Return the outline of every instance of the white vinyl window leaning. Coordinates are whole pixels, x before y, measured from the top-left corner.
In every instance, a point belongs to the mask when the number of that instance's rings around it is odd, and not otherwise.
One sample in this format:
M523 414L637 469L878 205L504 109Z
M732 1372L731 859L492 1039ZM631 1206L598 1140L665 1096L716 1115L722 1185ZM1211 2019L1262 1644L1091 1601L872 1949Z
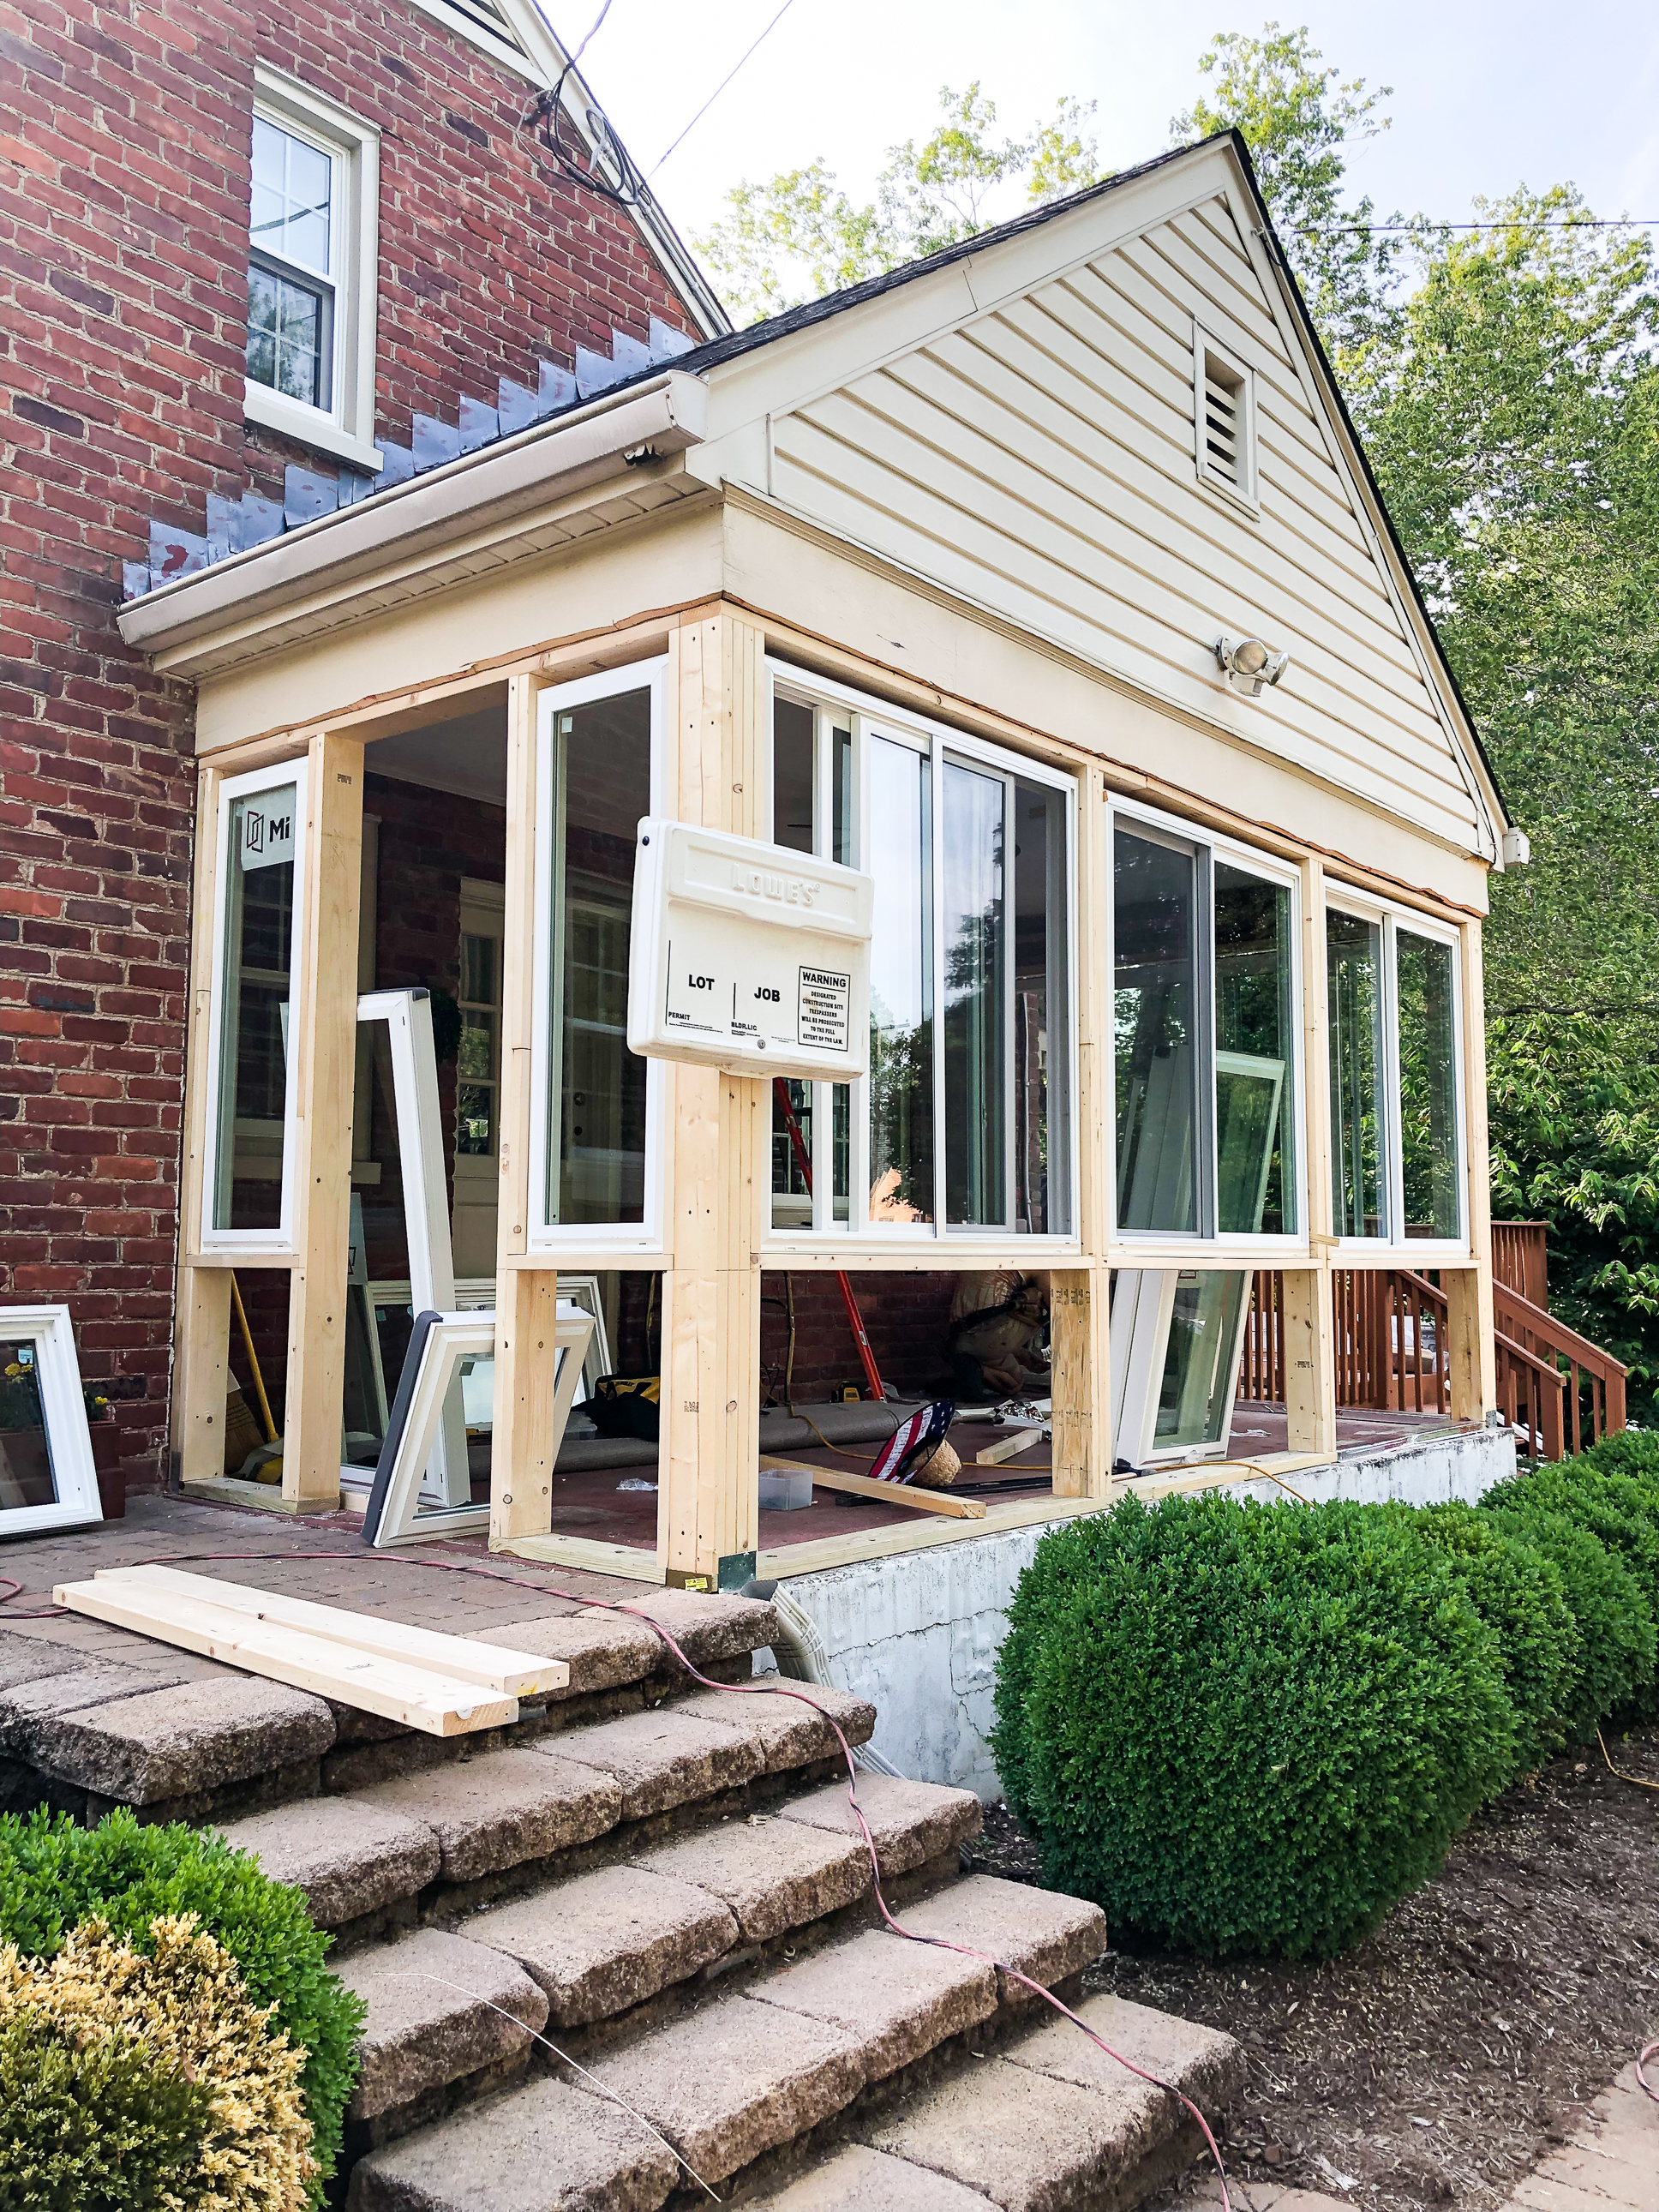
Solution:
M1120 1239L1189 1237L1267 1247L1297 1238L1301 1212L1298 923L1296 877L1245 848L1198 835L1172 820L1118 805L1112 815L1112 961L1116 1232Z
M1413 913L1331 902L1327 910L1326 970L1330 1073L1333 1206L1335 1231L1346 1240L1462 1247L1466 1241L1460 978L1457 938Z
M301 759L226 781L221 788L216 830L218 862L208 1043L209 1098L204 1159L202 1237L203 1248L284 1253L291 1249L293 1160L295 1113L295 963L302 936L303 859L307 765Z
M927 1237L998 1234L1068 1237L1073 1230L1073 973L1076 784L1074 777L947 729L891 714L873 701L774 666L768 833L773 842L858 867L875 878L869 1076L854 1085L774 1081L772 1228L779 1236L871 1231Z
M260 67L252 127L245 409L250 416L371 469L380 465L373 446L374 349L377 270L378 133L332 101Z
M10 1536L95 1522L102 1518L93 1453L69 1309L63 1305L9 1307L0 1316L0 1535Z
M651 1249L660 1248L661 1066L629 1051L626 1031L634 872L638 820L659 810L664 660L659 658L542 693L538 738L531 1160L532 1237L538 1243Z

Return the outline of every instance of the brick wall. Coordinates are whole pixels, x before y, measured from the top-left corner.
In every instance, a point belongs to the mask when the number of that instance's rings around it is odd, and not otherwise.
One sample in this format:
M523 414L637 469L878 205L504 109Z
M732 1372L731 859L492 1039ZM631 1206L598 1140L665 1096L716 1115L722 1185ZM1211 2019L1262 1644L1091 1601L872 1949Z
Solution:
M908 1395L949 1390L950 1370L944 1349L957 1276L946 1273L903 1274L870 1271L853 1273L853 1286L883 1381ZM822 1401L845 1382L866 1388L863 1370L838 1287L831 1277L815 1272L793 1274L795 1320L793 1394L798 1401ZM782 1402L788 1331L785 1278L781 1273L763 1274L761 1352L763 1374L775 1398Z
M150 520L200 533L208 494L280 493L283 463L317 458L241 421L252 65L264 59L379 124L382 135L377 434L406 443L415 410L454 421L463 393L492 402L499 374L529 381L537 359L571 362L578 342L607 349L612 325L644 337L650 313L692 327L625 215L564 179L520 120L532 89L404 0L311 1L287 14L222 0L139 7L134 0L0 0L0 60L8 92L0 153L0 1297L70 1302L87 1376L119 1397L131 1482L158 1479L166 1431L194 786L189 690L155 676L121 644L114 623L122 562L145 557Z

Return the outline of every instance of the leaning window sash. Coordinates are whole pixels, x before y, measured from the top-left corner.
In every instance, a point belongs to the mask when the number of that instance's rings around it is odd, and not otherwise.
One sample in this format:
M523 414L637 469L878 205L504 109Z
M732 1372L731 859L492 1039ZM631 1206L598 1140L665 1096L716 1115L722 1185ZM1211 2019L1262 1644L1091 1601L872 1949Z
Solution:
M207 1087L200 1225L201 1249L291 1256L299 1046L315 980L304 972L307 762L302 757L225 781L220 787L216 819L215 907L206 1047ZM276 1182L276 1204L261 1190L240 1210L257 1218L237 1223L237 1188ZM287 877L285 921L280 897L263 896L279 872ZM264 1084L259 1085L261 1058L252 1025L264 1016ZM272 1091L270 1061L281 1055L281 1088ZM250 902L257 909L254 946L248 946ZM244 1106L274 1104L279 1113L246 1114ZM272 824L286 824L272 843Z

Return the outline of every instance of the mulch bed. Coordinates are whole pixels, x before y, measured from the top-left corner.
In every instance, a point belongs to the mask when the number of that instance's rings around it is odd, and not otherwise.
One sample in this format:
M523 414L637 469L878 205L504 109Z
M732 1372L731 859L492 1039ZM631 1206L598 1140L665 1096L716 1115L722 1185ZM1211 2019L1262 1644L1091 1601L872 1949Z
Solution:
M1577 2124L1583 2110L1659 2028L1659 1796L1609 1774L1594 1747L1553 1763L1486 1810L1457 1843L1440 1875L1395 1909L1373 1939L1336 1960L1318 1964L1210 1960L1160 1952L1118 1937L1087 1984L1231 2032L1248 2053L1249 2079L1222 2138L1230 2171L1243 2179L1317 2191L1376 2212L1451 2204L1486 2212ZM1006 1808L994 1810L972 1856L975 1870L1039 1881L1037 1852ZM1607 1740L1613 1761L1659 1784L1659 1728Z

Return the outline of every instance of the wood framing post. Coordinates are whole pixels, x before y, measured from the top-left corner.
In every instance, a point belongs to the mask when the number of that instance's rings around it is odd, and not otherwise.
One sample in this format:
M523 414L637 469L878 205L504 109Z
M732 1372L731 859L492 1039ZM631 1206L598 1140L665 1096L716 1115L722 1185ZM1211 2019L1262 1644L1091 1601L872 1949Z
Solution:
M1280 1322L1287 1413L1287 1449L1336 1455L1336 1368L1330 1257L1334 1243L1330 1109L1324 872L1317 856L1311 856L1301 865L1301 1029L1304 1109L1303 1126L1308 1237L1315 1264L1306 1268L1284 1270Z
M665 1213L674 1264L665 1276L660 1468L667 1580L711 1587L748 1578L744 1567L757 1547L758 1508L759 1240L770 1123L769 1085L684 1065L670 1070ZM676 818L741 835L758 835L766 725L763 635L754 624L725 609L681 625L670 647L671 788Z
M1441 1271L1449 1303L1449 1411L1454 1419L1480 1423L1497 1404L1492 1249L1490 1172L1481 924L1471 920L1462 925L1460 942L1467 1216L1473 1266Z
M532 1167L529 1148L535 930L536 798L538 686L531 677L512 678L508 695L503 962L498 1144L496 1335L491 1444L490 1547L550 1532L555 1454L550 1445L556 1379L556 1271L513 1265L527 1249Z
M204 767L198 775L186 1042L184 1135L181 1163L173 1365L170 1408L171 1472L173 1481L194 1481L222 1476L230 1301L228 1275L224 1270L198 1267L189 1258L200 1242L206 1130L212 1106L210 1052L215 902L220 858L217 848L220 773Z
M1056 1496L1108 1498L1111 1474L1109 1278L1103 1268L1056 1269L1051 1275L1051 1376L1053 1491Z
M283 1446L283 1501L291 1510L332 1510L338 1503L346 1318L364 744L354 735L325 732L309 744L301 928L289 1047L298 1054L295 1155L295 1264L290 1280L289 1358Z

